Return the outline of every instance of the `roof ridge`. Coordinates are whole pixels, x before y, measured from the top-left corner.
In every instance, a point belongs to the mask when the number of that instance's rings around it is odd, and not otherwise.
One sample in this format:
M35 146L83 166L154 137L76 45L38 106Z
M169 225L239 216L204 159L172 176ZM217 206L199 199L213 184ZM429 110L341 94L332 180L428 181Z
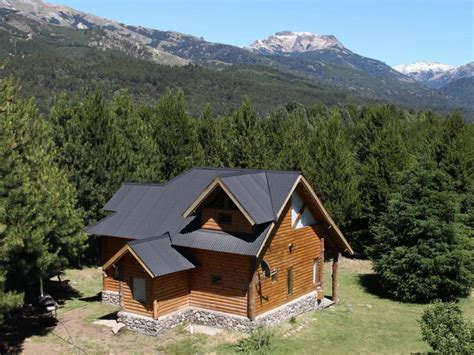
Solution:
M143 186L150 186L163 187L166 185L162 183L146 183L136 182L126 181L122 183L122 185L126 185Z
M176 180L190 173L195 170L213 170L215 171L222 170L233 171L218 176L221 177L225 177L229 176L242 175L264 173L289 174L302 174L301 171L291 170L280 170L264 169L242 168L211 167L194 167L176 176L164 183L150 183L140 182L126 181L121 184L124 185L128 185L148 187L152 186L157 187L165 187L167 186Z
M191 170L195 169L210 170L233 170L237 172L241 171L242 172L248 171L250 173L267 172L274 173L301 174L301 171L297 170L277 170L267 169L247 168L236 168L216 167L195 167Z
M276 213L274 203L272 196L272 188L271 190L270 185L268 179L268 172L265 172L265 177L267 185L270 201L272 208L273 212L273 216L275 220L277 218Z
M238 171L230 173L220 175L217 177L222 178L236 176L247 175L260 174L264 174L267 172L263 171L247 171L243 170L245 171Z
M141 243L150 241L168 238L170 238L170 236L169 232L166 232L162 234L161 235L149 237L142 239L137 239L129 241L128 244L131 245L141 244Z

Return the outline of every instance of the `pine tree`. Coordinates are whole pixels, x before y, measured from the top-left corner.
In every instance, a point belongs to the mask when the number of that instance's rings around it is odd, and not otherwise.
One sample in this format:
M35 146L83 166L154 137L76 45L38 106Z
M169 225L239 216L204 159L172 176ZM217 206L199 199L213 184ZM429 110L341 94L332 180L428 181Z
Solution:
M6 271L6 288L22 291L24 283L38 282L39 277L47 277L60 272L65 268L77 263L85 247L86 236L82 231L82 214L76 209L75 190L69 183L66 175L58 167L55 161L56 156L51 127L37 112L33 101L23 102L18 99L18 88L9 80L0 81L0 146L2 150L0 157L0 224L4 230L0 235L0 270Z
M403 113L390 105L372 106L366 107L361 111L359 119L355 122L352 135L352 140L355 147L355 154L357 162L357 171L360 178L360 188L361 210L359 219L353 224L353 246L361 256L366 256L366 249L373 244L373 235L369 226L377 224L381 214L386 210L389 195L396 190L395 181L396 174L405 169L414 159L407 148L403 134L405 123Z
M89 224L102 216L101 208L123 182L127 181L156 182L161 180L160 170L161 162L161 155L151 133L150 124L140 114L133 104L127 93L119 93L110 101L105 100L99 92L86 93L81 103L73 98L60 97L56 102L50 113L50 119L55 125L55 140L60 153L58 157L59 164L68 172L69 178L78 191L79 204L86 212L85 224Z
M22 301L23 297L22 294L14 292L5 292L5 278L4 273L0 275L0 325L3 321L3 317L4 313L5 313L21 306Z
M161 176L166 181L193 167L202 165L203 161L203 151L199 141L197 126L190 116L186 112L184 94L180 91L175 92L169 91L160 99L156 108L150 118L150 125L154 139L162 156Z
M270 152L272 159L268 159L268 167L272 169L301 171L308 163L311 160L309 143L311 127L308 121L306 113L302 108L296 107L289 113L285 110L280 110L271 115L271 117L263 120L262 125L263 133L266 139L266 147Z
M255 111L251 103L247 101L242 104L238 111L233 115L231 137L232 165L243 168L266 168L270 160L270 151L266 142L266 138L260 125Z
M356 217L360 207L359 186L359 182L355 167L355 160L352 151L352 146L348 135L344 128L340 114L338 110L330 110L328 118L320 121L312 131L312 135L308 147L312 159L308 160L308 164L303 171L322 200L330 213L338 224L345 228L351 223L352 219Z
M370 251L374 264L374 269L379 276L383 288L392 296L403 301L418 302L425 302L437 299L447 300L469 294L472 281L472 250L467 250L466 238L469 231L462 221L459 214L459 197L452 189L452 179L434 164L429 163L417 164L400 175L399 190L391 194L387 211L383 213L379 224L374 226L375 242Z
M230 123L230 119L226 117L215 117L212 112L210 106L206 106L199 121L199 142L203 149L204 157L203 161L205 166L216 167L232 167L231 152L229 141L230 135L229 131Z

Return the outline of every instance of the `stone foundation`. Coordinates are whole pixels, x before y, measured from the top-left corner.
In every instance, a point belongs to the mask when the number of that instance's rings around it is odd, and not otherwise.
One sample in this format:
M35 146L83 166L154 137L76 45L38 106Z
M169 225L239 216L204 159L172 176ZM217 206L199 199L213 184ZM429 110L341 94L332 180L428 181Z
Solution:
M110 291L102 291L102 303L116 306L120 306L120 295L118 292Z
M224 314L216 313L201 309L193 309L189 308L176 313L156 319L127 312L119 312L117 321L125 324L128 329L137 331L151 335L156 335L166 330L174 328L179 325L196 324L225 328L245 332L250 331L256 324L247 318Z
M319 304L316 297L316 293L310 293L288 303L257 316L256 319L256 323L268 326L277 324L287 320L297 315L307 312L328 307L334 303L330 299L324 298Z
M258 325L263 325L268 326L280 323L302 313L330 306L333 302L327 299L323 299L318 305L316 298L315 293L310 293L291 302L258 316L254 322L247 318L228 314L201 309L191 308L187 308L171 314L155 319L149 317L123 311L119 312L117 321L125 324L127 328L133 330L152 335L156 335L166 330L174 328L179 325L195 324L211 326L244 332L248 332Z

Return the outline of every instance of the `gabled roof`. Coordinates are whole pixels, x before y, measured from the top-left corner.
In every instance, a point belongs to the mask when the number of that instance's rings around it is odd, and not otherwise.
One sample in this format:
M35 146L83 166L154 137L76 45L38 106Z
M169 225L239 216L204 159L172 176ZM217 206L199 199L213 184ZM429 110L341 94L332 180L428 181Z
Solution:
M244 175L261 175L255 179L261 183L261 176L265 175L268 186L265 194L260 193L260 198L268 202L263 202L265 210L259 209L262 217L254 217L261 223L271 212L273 220L276 216L275 212L280 208L283 201L300 175L300 172L286 172L242 169L196 168L186 172L163 185L124 183L103 208L107 211L115 212L87 229L88 234L93 234L136 239L148 238L169 232L172 237L186 225L191 222L182 216L183 212L188 208L217 177L221 177L229 183L242 201L252 212L256 216L256 207L250 207L250 199L246 200L243 188L239 189L237 180L242 182L247 179ZM257 189L260 185L256 182L246 189L246 193L255 194L259 193ZM230 179L225 179L234 176L239 176L238 180ZM249 181L255 180L254 176Z
M257 226L254 234L238 234L215 230L204 229L200 228L198 217L192 217L189 224L180 231L172 236L172 244L176 246L216 251L243 255L256 256L263 243L271 230L272 223L267 223Z
M318 209L331 227L331 231L342 250L353 251L309 185L299 172L287 172L263 170L207 168L194 168L162 185L127 183L123 184L106 204L103 209L113 213L87 229L88 234L92 234L133 239L128 245L129 250L137 255L149 268L151 273L156 275L189 266L182 254L172 246L205 249L245 255L258 256L262 249L275 223L298 183L302 182L314 197ZM204 230L199 228L196 218L192 213L209 195L216 186L221 186L254 227L254 233L250 235L239 235L232 233Z
M152 277L157 277L176 272L192 269L196 266L172 246L169 234L165 234L160 236L139 240L130 241L110 259L103 266L105 270L122 257L126 252L130 252L139 262Z

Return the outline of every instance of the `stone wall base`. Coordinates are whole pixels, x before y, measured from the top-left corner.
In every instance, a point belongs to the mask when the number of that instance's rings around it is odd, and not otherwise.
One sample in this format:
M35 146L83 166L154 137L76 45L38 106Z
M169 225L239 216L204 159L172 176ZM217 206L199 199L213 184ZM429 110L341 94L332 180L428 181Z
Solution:
M119 312L117 321L125 324L128 329L137 331L151 335L157 335L168 329L172 329L179 325L196 324L205 325L247 332L253 328L255 324L247 318L220 314L199 309L192 309L188 308L177 313L157 319L152 319L151 317L143 316L123 311Z
M268 326L280 323L292 317L302 313L331 306L332 302L328 299L324 299L318 304L314 293L311 293L295 300L275 309L258 316L256 320L252 321L245 317L241 317L228 314L201 309L191 308L187 308L172 314L161 317L157 319L132 313L121 311L119 312L117 321L125 324L128 329L137 331L151 335L157 335L166 330L171 329L179 325L197 324L229 329L244 332L248 332L258 325L263 325Z
M111 291L102 291L102 303L116 306L120 306L120 296L119 292Z
M287 320L297 315L307 312L328 307L334 303L325 297L319 304L316 296L316 292L312 292L281 306L271 310L256 317L256 323L268 326L277 324Z

